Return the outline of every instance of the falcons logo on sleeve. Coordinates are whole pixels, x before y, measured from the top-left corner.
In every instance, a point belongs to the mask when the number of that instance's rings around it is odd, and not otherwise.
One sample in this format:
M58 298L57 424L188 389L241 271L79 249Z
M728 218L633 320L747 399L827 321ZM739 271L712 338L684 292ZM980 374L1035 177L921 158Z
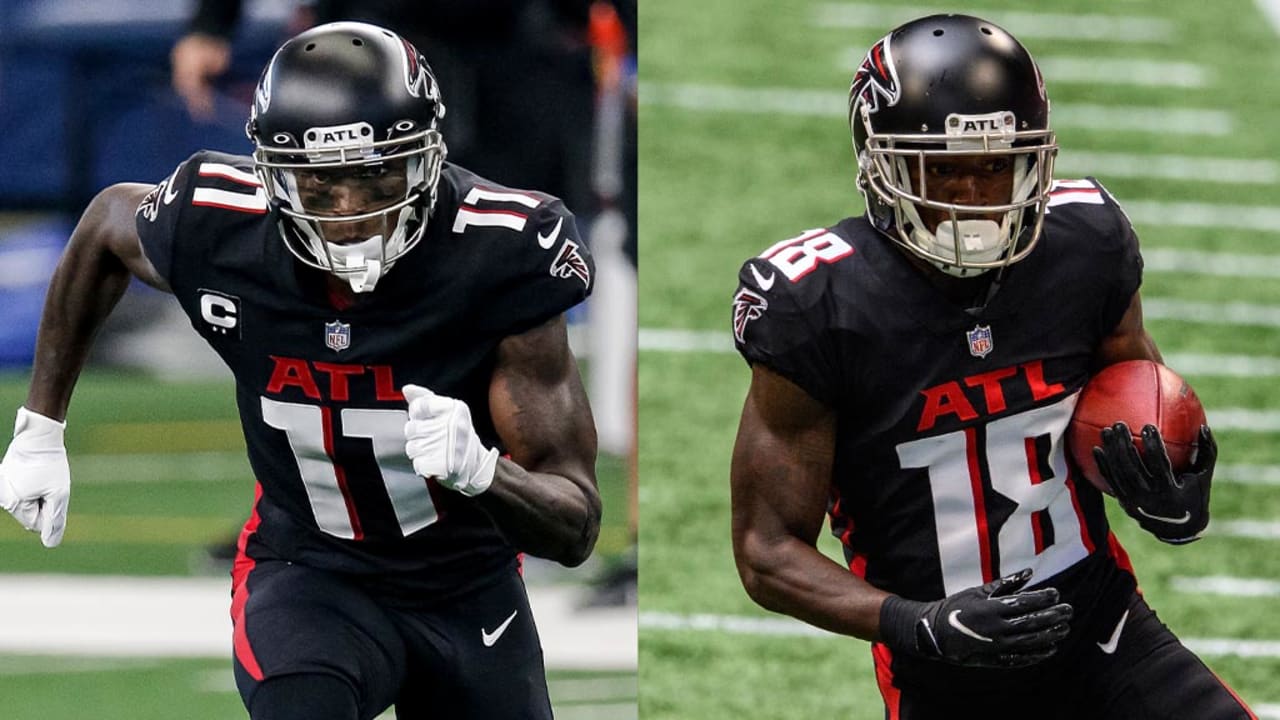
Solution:
M560 249L548 272L553 276L566 279L577 277L583 282L585 287L590 287L590 273L589 266L580 252L578 244L571 240L566 240Z
M745 343L744 336L746 327L749 322L762 316L768 305L766 299L748 289L741 289L735 296L733 302L733 323L735 339L740 343Z

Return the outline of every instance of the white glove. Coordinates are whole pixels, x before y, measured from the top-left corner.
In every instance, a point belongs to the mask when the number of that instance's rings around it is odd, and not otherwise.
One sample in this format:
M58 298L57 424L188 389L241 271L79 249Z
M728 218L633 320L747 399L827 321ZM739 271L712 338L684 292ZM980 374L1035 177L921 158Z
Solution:
M436 394L427 388L410 384L403 387L402 392L408 402L409 421L405 425L406 455L410 458L417 473L424 477L433 477L442 485L470 497L482 493L488 489L494 478L499 452L495 449L485 447L473 428L469 407L465 402Z
M61 542L65 527L70 489L70 471L63 440L65 424L20 407L17 414L13 439L0 463L0 506L10 513L28 530L40 532L43 545L52 549Z

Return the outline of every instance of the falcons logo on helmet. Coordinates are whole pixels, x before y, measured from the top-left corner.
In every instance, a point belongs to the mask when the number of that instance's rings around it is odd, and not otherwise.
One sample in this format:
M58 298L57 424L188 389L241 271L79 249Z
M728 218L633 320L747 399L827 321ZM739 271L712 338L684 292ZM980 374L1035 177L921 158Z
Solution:
M868 112L875 113L880 109L880 102L882 98L888 107L896 105L901 97L901 88L899 83L890 45L891 36L886 36L871 47L862 63L855 73L851 84L850 93L851 102L861 101L867 105Z
M434 79L416 47L407 40L400 38L402 45L406 88L413 97L424 97L439 101L439 92Z
M559 251L550 268L550 274L555 277L567 279L577 277L583 282L585 286L590 287L590 270L588 264L580 252L577 244L571 240L566 240Z
M746 327L749 322L762 316L768 305L766 299L752 291L747 289L741 289L735 296L733 302L733 323L735 339L740 343L745 343L744 335Z

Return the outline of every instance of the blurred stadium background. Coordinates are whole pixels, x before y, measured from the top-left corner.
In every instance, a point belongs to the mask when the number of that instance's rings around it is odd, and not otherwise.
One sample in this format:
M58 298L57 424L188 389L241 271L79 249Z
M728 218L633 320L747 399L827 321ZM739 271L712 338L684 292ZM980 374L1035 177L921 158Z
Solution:
M691 4L677 0L644 0L640 8L641 253L640 324L641 525L640 710L644 720L704 718L882 718L866 642L830 635L757 608L739 587L729 541L728 461L749 373L731 346L730 303L740 262L779 240L862 211L845 117L847 82L871 43L897 24L934 11L966 12L987 18L1017 34L1042 64L1060 144L1058 177L1098 176L1119 199L1140 231L1147 264L1143 301L1149 326L1170 364L1194 383L1222 444L1212 526L1205 540L1183 548L1161 546L1118 511L1111 514L1118 535L1133 556L1143 591L1162 618L1265 718L1280 718L1280 388L1280 162L1280 14L1274 2L1167 3L1156 0L1001 0L881 4L808 0L725 0ZM825 537L823 549L837 555L836 541Z
M0 522L0 717L61 719L91 717L106 720L180 717L213 720L244 717L230 669L229 562L225 550L249 511L253 491L227 373L170 299L135 283L105 327L72 403L67 441L75 487L64 545L51 552L7 517ZM235 36L231 71L219 82L214 115L194 121L170 86L169 54L195 7L194 1L155 3L138 0L0 0L0 153L6 168L0 179L0 413L15 411L25 398L31 354L48 277L83 206L100 188L117 181L158 182L197 148L250 153L243 129L254 84L300 4L287 0L251 0ZM619 344L611 333L634 331L634 273L616 260L601 262L598 280L615 291L609 308L595 299L572 316L574 346L585 366L603 438L599 474L607 514L595 558L573 571L532 560L526 572L550 670L552 702L561 718L635 718L637 714L634 571L634 524L629 511L633 421L633 365L602 362L599 348ZM599 117L625 111L634 60L602 74ZM623 166L619 142L597 163L616 173ZM594 219L579 210L584 235Z

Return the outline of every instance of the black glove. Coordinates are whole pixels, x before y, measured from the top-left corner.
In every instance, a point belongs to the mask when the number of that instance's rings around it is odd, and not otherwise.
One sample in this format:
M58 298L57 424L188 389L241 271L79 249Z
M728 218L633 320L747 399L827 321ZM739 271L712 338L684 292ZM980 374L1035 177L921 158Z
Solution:
M967 589L933 602L920 602L889 595L885 600L880 612L880 632L882 640L891 650L944 661L960 665L1004 668L1026 666L1043 661L1056 652L1058 643L1067 637L1073 608L1068 604L1059 603L1059 593L1054 587L1019 593L1032 574L1032 570L1026 569L980 586Z
M1092 451L1100 471L1109 484L1123 509L1146 530L1162 541L1174 544L1187 543L1199 539L1210 519L1209 505L1211 481L1217 455L1217 447L1209 428L1202 425L1199 432L1197 452L1190 471L1177 475L1173 473L1165 446L1157 428L1149 424L1142 429L1143 452L1141 456L1132 440L1129 428L1121 421L1102 431L1102 447L1094 447Z

